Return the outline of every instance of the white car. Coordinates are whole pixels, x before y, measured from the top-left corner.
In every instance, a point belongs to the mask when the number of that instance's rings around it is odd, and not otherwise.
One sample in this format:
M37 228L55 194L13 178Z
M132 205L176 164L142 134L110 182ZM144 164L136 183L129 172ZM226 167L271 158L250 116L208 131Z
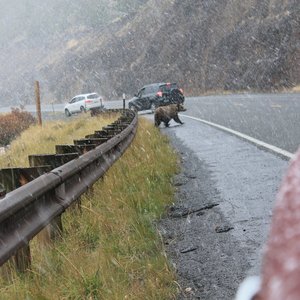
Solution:
M96 93L87 93L89 94L84 94L78 95L74 97L65 105L64 110L66 116L68 117L75 113L82 112L86 112L91 109L94 108L103 108L103 100L101 96L100 96Z

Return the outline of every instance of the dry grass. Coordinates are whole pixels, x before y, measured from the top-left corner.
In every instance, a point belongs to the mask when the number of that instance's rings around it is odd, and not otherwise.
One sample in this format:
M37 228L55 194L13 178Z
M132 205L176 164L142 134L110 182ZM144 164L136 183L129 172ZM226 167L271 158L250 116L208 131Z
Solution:
M95 130L99 130L104 126L114 121L118 116L103 115L101 118L92 118L87 114L80 115L72 118L69 122L59 121L47 122L41 127L37 126L33 126L28 130L24 131L19 138L11 143L10 151L9 151L4 155L0 157L0 167L29 167L28 155L37 154L48 154L55 153L55 144L73 144L73 140L82 138L88 134L92 134Z
M2 114L0 114L0 144L1 146L5 146L7 145L14 139L23 131L28 128L32 125L36 123L36 120L30 113L14 107L10 113Z
M299 93L300 91L300 85L298 85L292 88L293 93L294 92Z
M84 196L82 200L82 212L72 208L64 214L64 230L63 241L57 242L49 249L40 250L37 240L32 242L33 269L25 276L14 276L13 281L9 284L2 282L0 286L0 299L7 299L156 299L175 299L176 291L175 278L166 258L163 247L155 227L155 222L163 213L166 205L171 203L173 196L173 188L169 181L177 169L177 157L170 147L166 137L162 137L157 129L148 121L140 118L138 131L133 143L125 153L106 174L104 178L95 184L93 195ZM24 133L23 138L28 135Z

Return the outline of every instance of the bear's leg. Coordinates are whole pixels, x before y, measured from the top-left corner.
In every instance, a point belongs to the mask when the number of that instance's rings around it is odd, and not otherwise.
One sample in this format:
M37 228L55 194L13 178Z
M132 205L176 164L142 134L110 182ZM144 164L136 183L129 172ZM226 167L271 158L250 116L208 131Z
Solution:
M155 126L158 127L159 127L159 126L161 122L158 116L156 114L154 117L155 122Z
M166 127L169 127L169 123L171 119L171 118L165 116L162 120Z
M182 124L185 124L179 119L178 115L173 118L175 122Z

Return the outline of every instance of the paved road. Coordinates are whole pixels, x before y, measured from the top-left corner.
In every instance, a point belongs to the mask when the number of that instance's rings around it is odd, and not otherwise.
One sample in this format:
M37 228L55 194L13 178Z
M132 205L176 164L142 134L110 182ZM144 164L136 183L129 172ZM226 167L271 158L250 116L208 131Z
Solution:
M293 153L297 150L300 143L300 94L295 93L293 94L250 94L210 96L187 98L185 104L188 110L186 114L219 124L241 132L248 135L285 150ZM42 109L45 114L50 112L63 113L64 104L56 104L54 105L42 105ZM106 108L122 108L122 100L117 101L108 101L104 104ZM35 105L29 105L25 108L31 112L35 111ZM0 112L5 112L10 111L10 108L1 107Z
M187 98L186 103L187 110L186 114L219 124L241 132L248 135L285 150L293 153L298 149L300 142L300 94L242 94L240 95L210 96L203 97Z
M182 171L175 180L175 184L178 188L175 203L168 215L161 223L160 227L168 253L177 272L182 291L179 299L233 299L239 285L246 276L259 274L264 246L266 242L277 192L289 162L282 159L234 136L191 119L182 117L185 123L182 127L173 122L170 128L161 127L161 131L170 136L172 143L182 156ZM295 94L280 95L242 95L215 97L200 97L187 99L186 104L187 110L185 114L217 123L294 153L298 147L300 136L298 122L300 110L299 95ZM147 117L153 120L153 115L144 115Z
M277 192L288 165L288 162L247 142L197 121L182 117L185 123L182 127L172 123L171 128L161 128L162 132L169 135L174 146L182 156L182 172L177 176L175 183L178 188L176 202L170 211L169 216L161 222L161 230L169 255L178 273L178 280L182 288L180 299L233 299L239 285L246 276L259 274L260 270L263 248L266 242ZM300 110L299 95L293 94L284 95L254 95L214 96L190 98L186 101L187 110L185 114L213 122L241 132L291 152L298 148L299 134L298 121ZM153 119L152 115L146 117Z
M259 274L263 247L266 241L277 191L287 166L288 162L273 154L260 149L255 146L236 137L197 121L182 117L185 124L181 126L172 121L170 128L161 127L161 131L169 136L174 146L182 156L182 171L177 177L175 181L177 188L176 202L170 211L168 217L161 221L160 227L167 249L168 254L177 271L179 282L182 288L180 299L199 299L214 300L233 299L239 285L246 276ZM148 118L153 119L153 115L144 115Z

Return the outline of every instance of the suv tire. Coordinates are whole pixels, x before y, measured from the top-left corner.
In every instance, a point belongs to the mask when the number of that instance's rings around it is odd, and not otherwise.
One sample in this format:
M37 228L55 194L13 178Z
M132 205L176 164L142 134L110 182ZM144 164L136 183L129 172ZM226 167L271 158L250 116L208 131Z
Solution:
M129 109L136 112L137 110L137 108L133 105L129 105Z
M68 118L69 116L70 118L71 114L68 109L65 109L65 114Z

